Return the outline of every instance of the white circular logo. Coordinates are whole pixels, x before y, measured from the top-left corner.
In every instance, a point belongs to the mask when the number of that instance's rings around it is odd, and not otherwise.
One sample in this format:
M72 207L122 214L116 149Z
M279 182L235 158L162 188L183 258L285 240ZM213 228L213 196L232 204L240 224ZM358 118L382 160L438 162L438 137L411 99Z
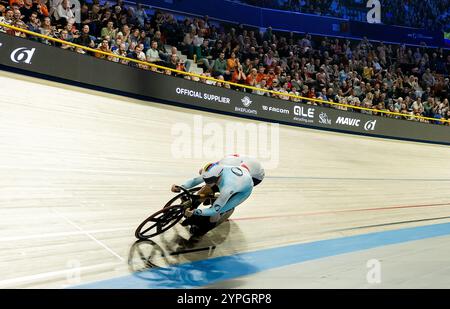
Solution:
M378 120L370 120L372 121L367 121L364 126L364 128L366 131L371 130L373 131L375 129L376 121Z
M14 63L23 63L30 64L31 62L32 57L36 49L35 48L29 49L25 47L21 47L16 49L11 53L10 58Z
M245 97L241 99L241 101L245 107L249 107L252 103L251 99L247 96L245 96Z

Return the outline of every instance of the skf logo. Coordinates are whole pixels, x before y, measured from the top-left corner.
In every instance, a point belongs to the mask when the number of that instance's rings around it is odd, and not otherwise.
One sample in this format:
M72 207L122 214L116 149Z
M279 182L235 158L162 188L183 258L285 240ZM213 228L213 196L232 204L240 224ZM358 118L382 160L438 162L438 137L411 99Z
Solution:
M252 103L251 99L247 96L245 96L245 97L241 99L241 101L245 107L249 107Z
M319 114L319 123L331 125L331 121L328 117L328 115L324 112L323 112Z
M15 63L23 63L30 64L34 53L36 49L36 48L29 49L25 47L21 47L14 50L11 54L10 59Z
M372 132L375 128L376 122L378 120L370 120L372 121L367 121L364 126L364 129L367 131L371 130Z

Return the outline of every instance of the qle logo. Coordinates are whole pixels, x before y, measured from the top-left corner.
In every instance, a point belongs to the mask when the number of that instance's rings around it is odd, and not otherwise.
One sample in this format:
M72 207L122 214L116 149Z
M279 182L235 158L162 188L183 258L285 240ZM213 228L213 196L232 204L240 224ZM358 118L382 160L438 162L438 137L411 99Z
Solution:
M37 48L34 48L30 49L25 47L21 47L16 49L11 53L10 58L14 63L21 63L30 64L34 53L36 49Z
M245 107L249 107L252 103L251 99L247 96L245 96L245 97L241 99L241 101Z
M315 109L313 108L307 108L299 106L294 106L294 115L299 116L310 118L314 118L314 113Z

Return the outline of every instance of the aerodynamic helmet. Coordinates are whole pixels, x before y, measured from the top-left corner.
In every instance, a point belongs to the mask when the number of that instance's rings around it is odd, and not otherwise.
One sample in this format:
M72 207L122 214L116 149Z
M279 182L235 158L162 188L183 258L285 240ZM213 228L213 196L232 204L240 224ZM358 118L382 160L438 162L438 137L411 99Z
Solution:
M209 163L204 166L200 171L201 176L202 176L205 183L209 185L217 183L223 171L223 167L218 164L218 162L214 162L216 163Z

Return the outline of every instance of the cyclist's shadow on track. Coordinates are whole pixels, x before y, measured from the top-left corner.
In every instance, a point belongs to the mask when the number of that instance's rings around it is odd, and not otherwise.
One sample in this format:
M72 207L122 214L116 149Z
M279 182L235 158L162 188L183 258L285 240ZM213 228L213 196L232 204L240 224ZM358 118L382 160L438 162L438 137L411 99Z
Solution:
M176 288L207 285L222 279L226 279L229 270L230 264L234 267L253 267L235 255L229 255L238 252L233 246L234 242L239 243L239 249L242 250L242 244L246 242L238 225L232 221L227 221L205 235L200 240L194 239L184 239L178 232L170 239L162 237L158 241L148 240L140 240L131 245L128 261L129 269L135 276L148 281L150 287ZM221 246L227 239L225 251L221 252ZM222 265L228 266L223 268Z

